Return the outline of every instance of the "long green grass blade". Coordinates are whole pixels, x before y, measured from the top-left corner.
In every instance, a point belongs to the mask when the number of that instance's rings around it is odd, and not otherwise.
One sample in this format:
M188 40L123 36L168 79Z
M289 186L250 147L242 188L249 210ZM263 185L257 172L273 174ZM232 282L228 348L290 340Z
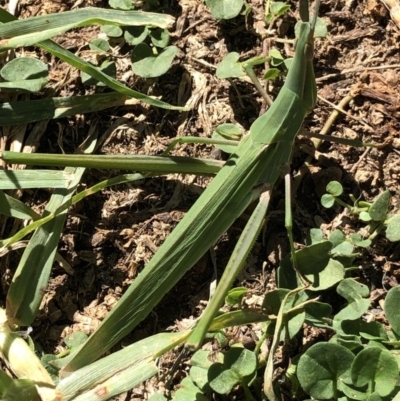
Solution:
M98 183L95 185L73 196L72 199L60 206L55 210L41 218L32 217L35 221L22 229L12 236L6 239L0 240L0 248L8 247L20 240L33 231L45 224L70 207L86 197L94 194L107 187L140 180L154 176L161 175L156 172L155 173L139 174L127 174L111 178ZM204 175L209 174L210 168L216 173L222 168L224 162L209 160L204 160L205 172L198 165L195 174ZM13 217L26 218L17 213L5 199L4 201L4 213L2 214L10 215L10 213L14 213ZM180 165L182 172L186 172L185 163L182 161ZM101 163L97 165L104 167L105 166ZM190 167L193 160L189 160ZM23 212L20 207L18 213ZM169 163L174 167L174 162ZM167 170L164 167L164 174ZM79 158L83 158L82 154ZM2 210L0 207L0 213ZM18 155L17 151L15 154Z
M3 39L0 42L0 51L25 46L31 46L38 42L46 40L63 33L71 29L91 25L143 26L158 27L164 29L172 26L174 22L174 18L168 15L162 14L138 11L124 11L95 8L89 8L91 7L54 14L48 14L10 22L0 26L0 35Z
M115 92L110 93L106 93L83 96L53 98L34 100L15 102L5 102L0 109L0 125L5 126L25 124L41 120L54 119L80 114L99 111L105 109L123 105L131 105L136 103L137 101L128 96Z
M80 369L67 377L61 380L56 389L68 400L94 387L112 377L116 374L143 361L154 361L160 352L164 353L185 341L189 332L177 333L161 333L147 338L128 346L121 350L116 352ZM133 382L132 386L136 385Z
M95 168L110 169L117 169L149 172L161 174L179 173L186 174L199 174L203 175L216 173L221 169L223 162L216 160L174 156L158 156L136 155L79 155L73 154L69 155L63 154L58 154L22 153L18 152L4 151L0 156L2 160L12 164L24 164L46 166L65 166Z

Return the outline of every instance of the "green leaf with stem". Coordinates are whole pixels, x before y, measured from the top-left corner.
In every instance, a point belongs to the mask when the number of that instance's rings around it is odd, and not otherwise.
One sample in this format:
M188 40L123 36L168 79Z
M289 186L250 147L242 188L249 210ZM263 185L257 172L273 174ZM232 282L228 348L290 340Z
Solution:
M397 286L390 289L387 294L385 299L384 308L385 313L393 331L400 337L400 315L399 311L400 299L400 286Z
M351 383L351 366L354 359L354 354L346 348L336 344L330 343L317 343L310 347L300 358L297 369L297 376L304 391L316 399L338 399L339 391L342 383Z
M396 214L398 215L391 216L385 223L386 227L386 231L385 233L386 237L389 241L394 242L400 241L400 215Z
M370 305L369 294L369 290L367 286L358 282L351 278L346 278L340 282L337 288L337 293L343 297L348 301L348 305L338 313L335 316L334 320L338 321L345 320L354 320L362 316L368 309Z
M386 219L388 211L390 200L390 192L388 191L384 191L376 197L374 201L370 207L368 211L369 215L370 215L372 220L377 221L382 221Z
M123 31L119 26L111 25L104 25L100 28L102 32L104 32L108 37L112 38L116 38L119 37L123 35Z
M168 46L158 55L154 54L148 45L144 43L141 43L136 46L131 55L132 67L133 72L143 78L151 78L158 77L166 73L169 69L178 51L177 46Z
M132 26L134 27L129 27L125 28L124 33L124 38L127 43L135 46L141 43L145 40L149 33L149 29L145 26L138 26L140 27Z
M239 61L240 56L239 53L233 52L229 52L224 58L218 66L216 72L216 76L220 79L229 78L233 78L245 76L246 74L242 65Z
M399 367L393 355L387 350L376 347L368 347L358 353L353 362L351 368L351 376L354 385L360 387L368 384L368 393L371 394L376 392L382 397L389 395L395 387L399 372Z
M257 359L254 353L244 348L235 347L230 349L223 357L223 363L215 363L210 366L208 373L209 384L212 389L219 394L227 394L236 384L240 383L243 387L248 397L249 397L249 392L247 388L247 385L255 373L257 366ZM250 394L250 398L245 397L249 400L255 399Z

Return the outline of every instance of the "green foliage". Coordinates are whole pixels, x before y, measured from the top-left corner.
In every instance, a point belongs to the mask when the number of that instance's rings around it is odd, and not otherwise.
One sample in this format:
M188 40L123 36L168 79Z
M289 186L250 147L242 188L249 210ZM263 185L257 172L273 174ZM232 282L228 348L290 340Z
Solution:
M389 213L390 197L390 191L384 191L376 197L372 203L355 200L354 196L350 195L354 205L352 206L344 202L339 198L343 193L342 185L339 182L333 181L328 184L326 189L327 193L322 196L321 203L325 208L331 208L336 203L347 208L352 215L358 216L361 221L370 223L367 228L370 234L367 239L362 239L361 235L357 234L352 236L352 240L355 245L362 247L366 247L370 245L372 240L379 234L384 232L387 239L392 242L400 241L400 214L393 215Z
M399 392L398 384L400 380L399 374L398 351L392 352L390 348L398 346L398 342L394 340L390 341L385 328L380 322L365 322L360 318L369 306L369 290L352 279L345 279L339 285L336 291L349 301L347 306L335 315L333 324L336 334L328 343L319 343L312 346L302 355L296 369L296 374L301 386L306 393L317 399L339 398L345 396L355 400L367 400L391 396ZM389 291L385 301L385 310L386 316L393 330L400 321L400 315L398 307L400 298L400 290L398 286Z
M96 38L91 41L89 45L91 50L104 54L108 52L112 45L115 38L123 39L126 43L134 47L131 53L132 69L136 75L145 78L153 78L158 77L166 73L170 67L178 49L174 46L167 47L170 39L168 30L164 28L144 25L129 26L122 28L118 26L110 25L105 25L100 29L108 36L109 40L101 38ZM133 6L132 0L109 0L109 4L112 8L122 10L132 10ZM89 81L88 85L93 85L93 81ZM158 49L164 49L161 53ZM85 79L81 81L87 83Z
M243 7L243 0L205 0L206 5L210 8L211 13L214 18L224 20L234 18L239 15Z
M109 0L108 2L110 7L115 9L124 10L129 10L133 9L133 1L131 0Z
M266 10L265 17L265 21L267 24L271 24L273 20L274 20L282 16L289 10L291 6L289 4L282 2L271 2L269 9L270 10Z
M115 77L116 75L116 67L115 62L107 60L106 60L98 67L99 71L100 71L108 75L108 76ZM99 81L92 77L88 74L82 71L80 75L81 75L81 80L83 84L88 85L95 85L100 87L102 86L106 86L105 84Z
M247 288L243 287L238 287L231 289L228 293L225 299L226 304L230 306L240 305L244 296L245 296L248 291Z
M123 30L118 26L112 25L104 25L100 28L102 32L104 32L108 37L112 38L116 38L119 37L123 34Z
M238 61L240 57L239 53L233 52L229 52L224 58L218 66L216 72L216 76L221 79L226 78L234 78L241 77L246 75L241 63Z
M229 123L225 123L218 126L212 134L212 138L215 140L231 140L239 142L243 135L243 132L241 128L234 124ZM235 153L237 147L233 145L225 144L216 144L216 147L229 154Z
M47 82L48 74L47 66L41 61L37 59L29 57L22 57L11 60L1 69L0 74L2 78L5 82L0 82L0 88L4 91L19 91L38 92L43 89Z
M342 383L351 383L351 365L354 359L354 354L344 347L330 343L317 343L309 348L300 358L297 368L297 376L300 384L304 391L311 396L317 399L326 399L337 398L337 391L341 389Z
M385 303L385 312L391 331L378 321L370 322L363 320L364 314L370 307L369 288L352 278L344 278L352 269L357 247L369 247L371 239L365 239L359 234L345 235L341 230L334 230L327 238L320 229L310 230L305 246L283 259L277 273L278 288L268 291L259 310L247 311L242 301L247 292L245 288L233 288L224 300L231 307L239 305L240 309L217 317L220 324L210 330L213 338L218 340L223 347L228 347L229 343L222 330L226 327L263 321L263 330L255 351L237 347L214 354L200 349L192 357L189 375L173 395L174 400L208 400L210 391L226 395L237 385L243 386L247 399L252 399L249 387L257 391L256 378L259 368L273 371L274 358L280 341L284 348L306 326L318 327L333 335L329 341L312 345L303 354L295 356L287 373L294 393L300 388L315 399L371 400L390 399L398 392L400 354L398 350L400 343L400 291L397 286L388 292ZM132 52L132 69L139 76L150 78L161 76L169 69L178 50L175 46L169 46L169 33L161 24L157 27L153 24L121 28L115 25L106 24L101 29L111 40L96 38L89 45L91 49L100 53L102 62L99 67L80 62L80 66L91 75L82 74L82 81L89 85L102 85L100 78L115 76L115 64L104 58L118 37L117 43L125 42L135 47ZM133 354L126 365L119 367L110 375L118 381L121 373L136 364L136 370L128 375L128 389L132 384L132 377L138 382L156 374L155 358L185 341L188 333L169 333L156 348L156 339L151 337L128 347ZM397 242L400 238L400 215L389 216L390 193L385 191L371 203L357 202L348 208L362 220L371 222L373 233L385 228L387 238ZM264 79L276 79L286 72L287 62L276 49L271 48L268 57L258 57L242 62L238 53L229 53L217 68L218 78L242 77L247 73L252 78L253 67L268 61L273 68L265 72ZM4 80L18 90L39 90L44 87L33 83L37 79L46 80L47 70L35 59L18 59L4 66L0 73ZM30 399L36 397L36 389L33 382L23 379L14 380L0 371L0 398L5 399ZM70 338L66 338L67 351L62 355L44 355L41 360L57 383L59 370L87 339L81 332ZM221 19L236 17L243 8L243 0L205 0L213 14ZM21 218L38 220L40 216L22 203L3 194L0 203L3 214ZM235 124L223 124L216 128L212 138L220 140L240 140L244 133ZM331 207L336 202L344 205L338 198L343 192L341 185L334 182L329 184L322 201L325 207ZM288 11L289 6L282 2L273 2L264 19L269 23ZM128 349L123 349L119 355L111 354L112 362L103 358L98 361L104 371L117 364ZM109 0L110 6L121 10L130 10L135 6L131 0ZM13 284L14 301L26 302L27 293L17 284ZM337 294L342 298L342 304L332 306L325 302L336 289ZM76 382L82 372L102 370L90 364L73 373ZM270 339L268 362L260 350L264 339ZM18 314L23 323L31 321L35 314L30 311ZM217 145L228 154L235 151L234 144ZM321 37L326 33L326 26L321 24L315 29ZM69 378L61 380L58 390L67 388ZM56 182L71 181L74 176L66 174ZM151 401L166 400L163 395L153 395ZM97 384L104 381L104 375L92 380ZM144 6L150 8L158 3L147 1ZM56 244L46 253L56 252ZM80 397L85 389L76 390ZM30 242L38 248L41 242ZM37 304L42 300L36 296L34 300ZM35 269L43 266L34 263Z
M197 386L205 392L211 389L220 394L226 394L230 392L235 385L240 384L247 387L247 386L254 376L257 366L257 359L254 353L244 348L238 347L233 347L224 354L218 353L217 361L211 362L209 358L210 353L202 350L196 352L191 359L190 377Z
M94 38L89 44L89 48L94 51L101 53L107 53L107 52L110 48L109 42L101 38Z
M145 78L155 78L167 72L171 65L174 58L178 51L177 46L172 46L166 47L160 54L154 54L151 48L146 43L141 43L136 46L131 55L133 73Z
M392 331L395 333L397 338L400 338L400 315L399 311L400 299L400 287L393 287L388 293L385 300L384 309L388 320L391 326Z

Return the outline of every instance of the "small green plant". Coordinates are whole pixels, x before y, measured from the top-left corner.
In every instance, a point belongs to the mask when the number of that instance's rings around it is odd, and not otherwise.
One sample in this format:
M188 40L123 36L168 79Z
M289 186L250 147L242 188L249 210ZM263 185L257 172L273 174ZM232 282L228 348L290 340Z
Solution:
M350 214L358 216L360 220L369 224L367 228L369 235L366 240L362 240L360 235L353 236L353 240L360 246L368 246L373 239L383 231L387 239L392 242L400 241L400 214L393 214L389 213L390 195L390 191L384 191L375 198L373 202L359 201L352 194L348 195L353 203L353 206L346 203L339 198L343 193L343 187L338 181L332 181L326 186L327 193L322 196L321 203L325 208L330 208L336 203L348 209Z
M398 309L400 298L400 287L393 288L388 292L385 302L385 313L391 327L388 331L383 324L375 321L366 323L361 317L369 307L369 302L367 298L369 292L366 287L358 284L358 288L353 284L347 289L348 282L343 281L341 291L346 291L346 297L353 300L333 318L333 326L336 332L329 342L315 344L308 349L300 358L296 368L296 374L299 382L304 391L315 399L333 399L374 400L390 400L400 392L399 363L399 334L395 330L400 330L400 316Z
M178 51L177 46L168 46L170 38L168 30L164 28L147 25L122 27L114 25L104 25L101 27L102 35L92 40L89 45L91 49L106 57L110 49L115 44L121 46L125 43L133 47L131 54L132 69L135 74L143 78L153 78L158 77L166 73L169 69ZM130 10L136 8L132 1L119 0L108 2L113 9ZM111 62L115 70L115 64L110 61L105 61L99 68L103 70L110 67ZM83 82L89 85L93 85L93 80L87 82L85 73L81 73Z

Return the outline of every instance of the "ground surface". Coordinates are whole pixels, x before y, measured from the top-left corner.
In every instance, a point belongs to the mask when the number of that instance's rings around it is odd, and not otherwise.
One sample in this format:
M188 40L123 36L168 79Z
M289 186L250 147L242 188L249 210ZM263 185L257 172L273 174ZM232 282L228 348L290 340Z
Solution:
M319 200L327 183L334 179L341 181L347 191L368 201L387 188L392 194L391 207L395 212L399 207L400 154L398 85L400 68L398 47L400 29L382 3L372 1L329 1L322 2L320 13L328 27L328 37L316 42L315 66L319 96L336 105L350 94L355 97L344 106L349 116L341 114L327 132L332 135L382 144L382 147L368 150L324 142L316 152L309 139L301 136L296 143L292 168L293 174L297 173L308 156L312 156L308 169L293 196L295 241L301 245L310 227L321 227L327 234L338 226L348 232L358 231L357 222L347 218L341 208L325 210ZM263 0L246 0L253 9L248 17L240 16L230 21L216 21L201 0L164 0L157 11L173 15L177 21L171 33L171 43L179 47L179 52L169 72L160 78L146 81L135 77L130 71L128 49L120 48L117 58L118 76L134 89L157 96L172 104L189 105L193 108L187 113L170 112L141 105L119 108L48 122L35 146L40 152L73 152L85 137L91 127L96 127L100 136L109 131L100 152L110 154L159 154L174 137L185 135L208 137L219 123L234 122L246 130L265 108L264 102L251 83L240 80L217 80L214 69L229 50L239 52L243 60L263 53L273 42L262 42L255 28L263 16ZM190 176L170 176L145 181L140 186L126 185L111 188L86 199L71 210L59 247L59 252L72 267L74 275L68 274L56 263L38 318L34 324L33 338L48 352L59 352L64 348L63 338L75 331L92 332L202 191L210 179ZM213 272L212 257L206 254L154 310L152 314L126 339L127 343L161 331L178 329L201 313L208 298L208 291ZM274 286L274 273L282 256L289 250L284 224L283 187L281 183L275 190L268 224L236 283L251 288L252 302ZM397 285L400 278L400 245L380 237L357 260L360 280L369 286L379 308L379 301L390 287ZM49 85L60 97L93 93L93 87L83 87L77 71L33 48L28 50L48 63L51 77ZM108 7L103 1L26 1L19 2L21 18L87 6ZM220 275L249 214L245 213L216 246L216 263ZM87 51L87 43L99 33L98 28L71 31L55 40L83 57ZM319 133L333 111L332 107L320 99L314 111L307 119L305 127L310 132ZM183 145L174 154L216 158L226 157L212 147L201 145ZM13 271L22 252L17 251L1 259L2 290L5 295ZM292 38L296 14L290 14L277 25L277 36ZM154 381L122 396L121 400L140 400L160 384ZM85 175L82 186L89 186L115 173L91 169ZM45 190L23 195L32 204L42 205L50 194ZM246 341L253 336L251 327L241 329L238 341ZM171 355L162 361L161 370L167 370L176 356ZM176 372L176 383L184 374L185 365ZM292 50L275 44L287 57ZM229 399L241 399L240 392Z

